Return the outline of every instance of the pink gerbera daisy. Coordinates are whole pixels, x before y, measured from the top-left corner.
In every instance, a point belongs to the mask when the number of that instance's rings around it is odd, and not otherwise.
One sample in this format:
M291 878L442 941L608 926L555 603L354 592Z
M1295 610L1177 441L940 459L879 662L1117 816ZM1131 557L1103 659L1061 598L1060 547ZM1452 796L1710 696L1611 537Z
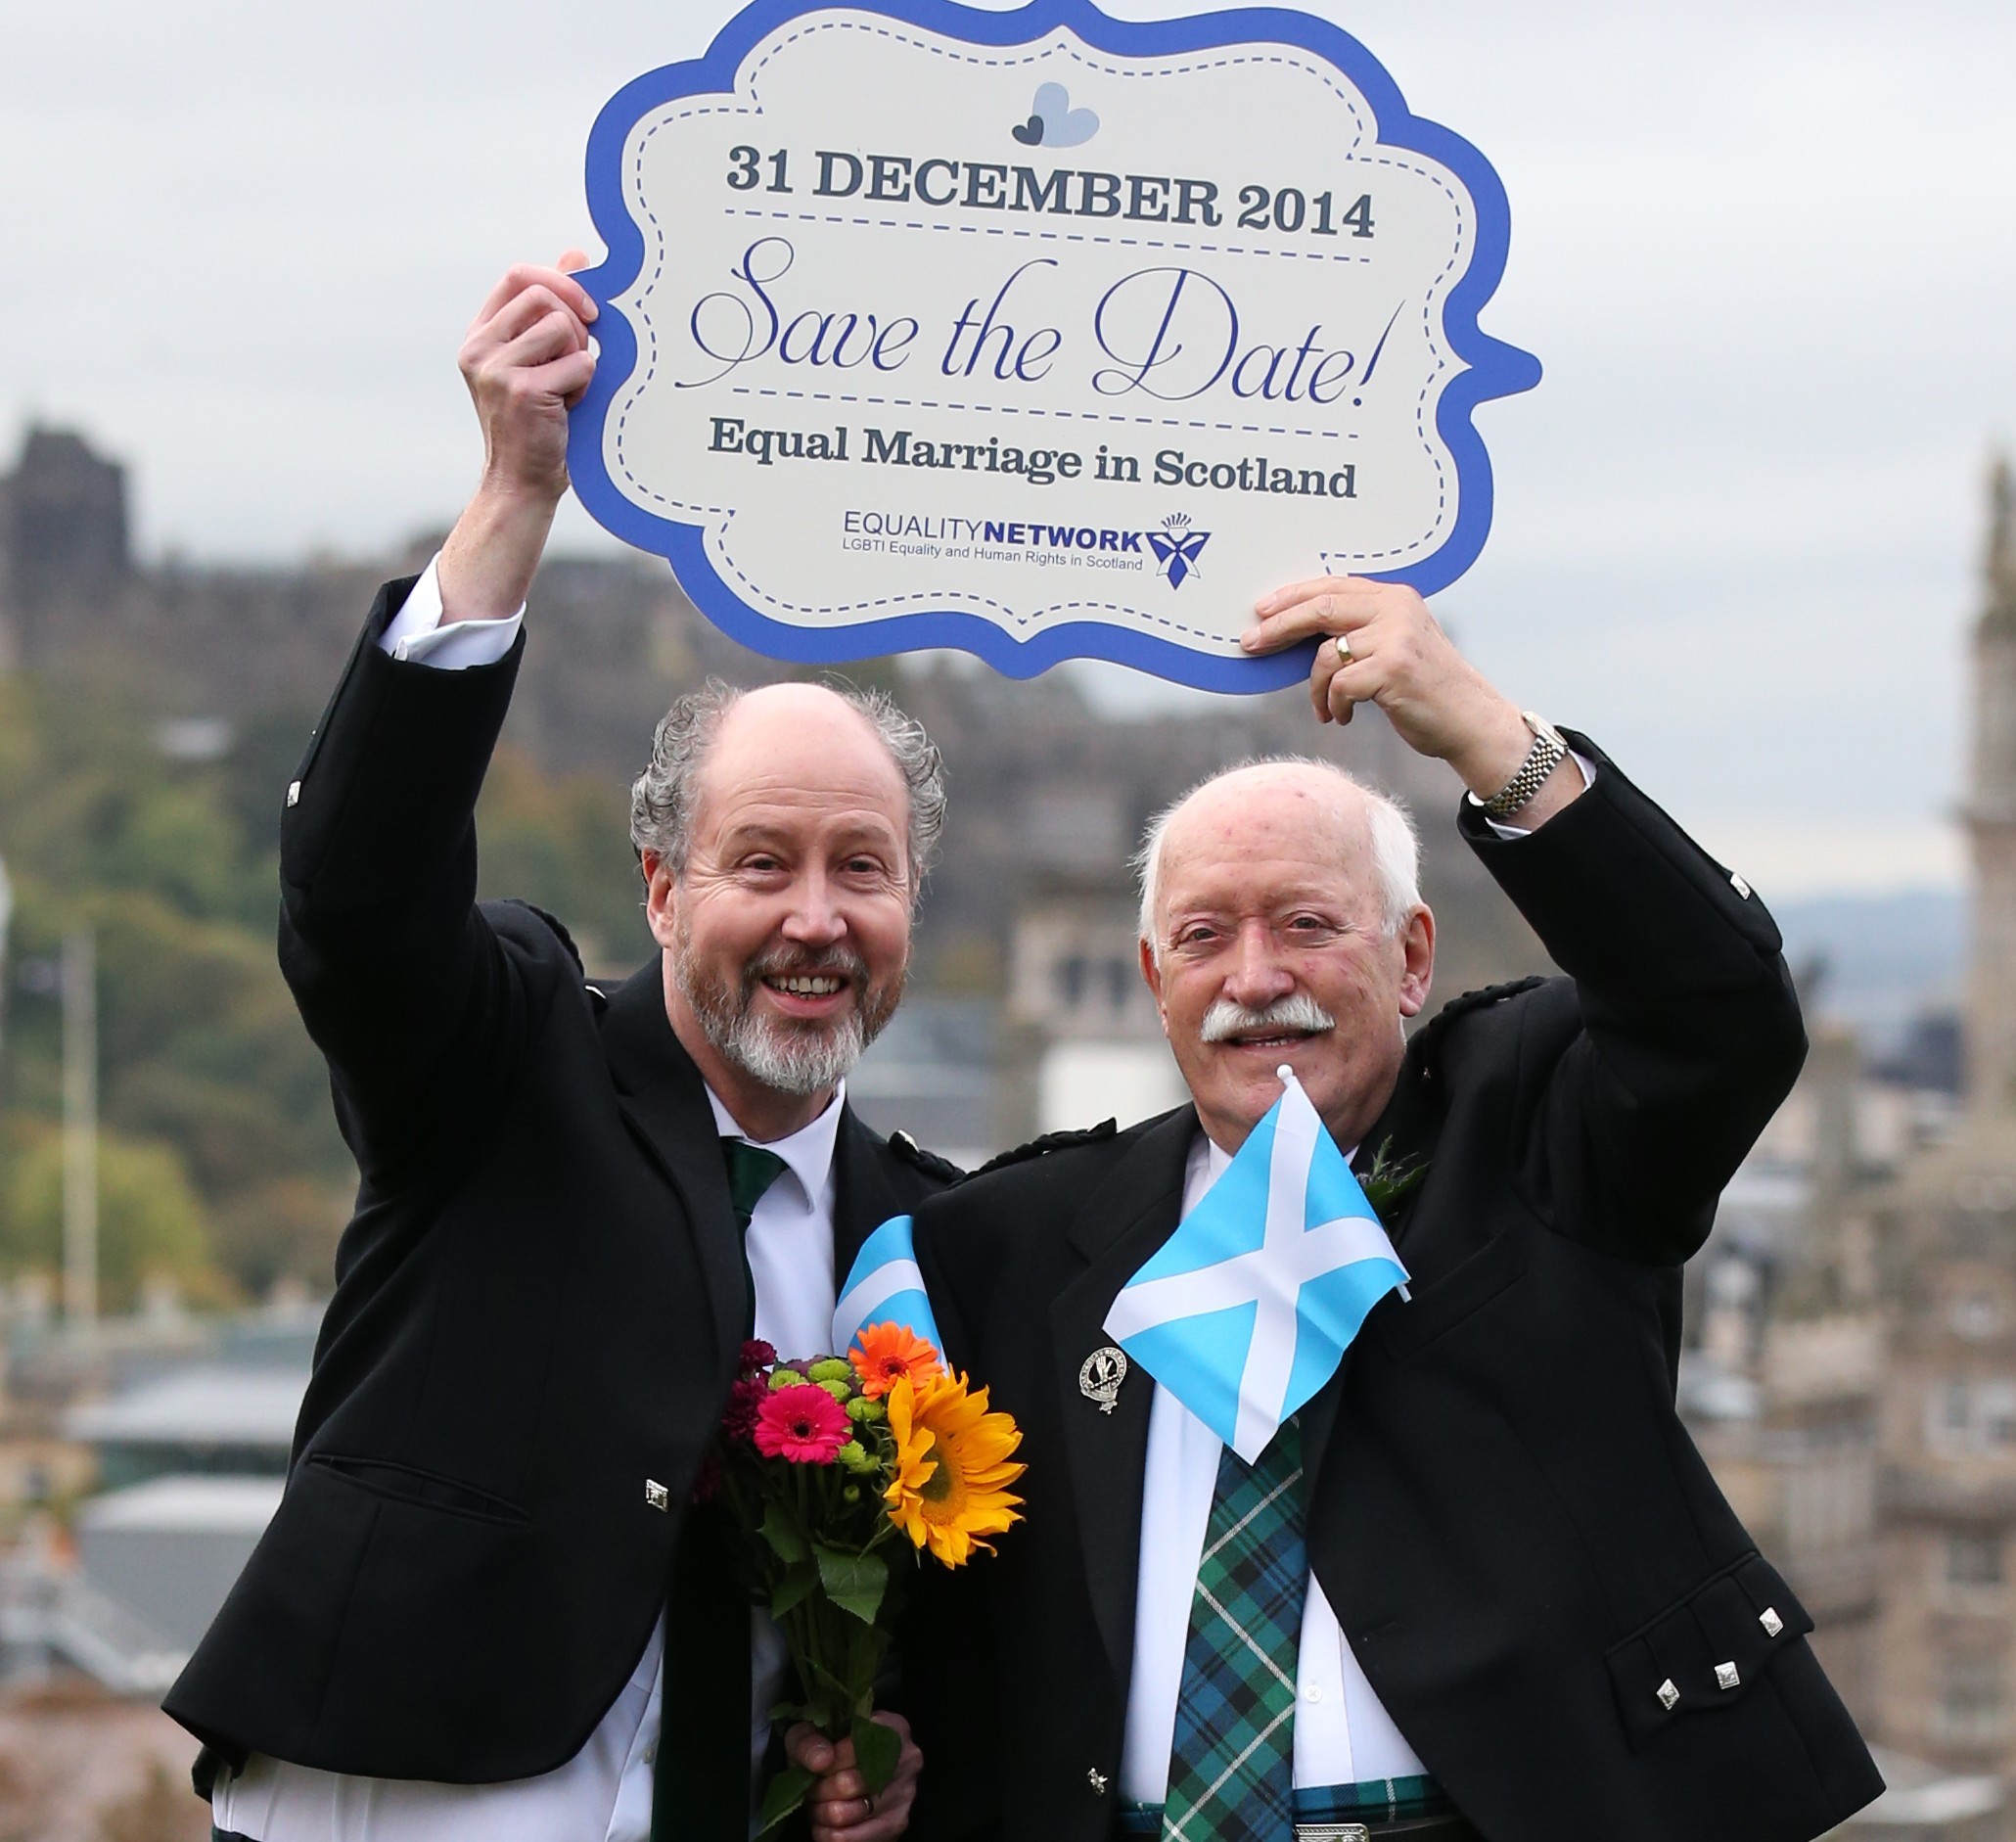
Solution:
M845 1410L827 1389L807 1382L771 1393L757 1410L754 1432L755 1445L766 1456L781 1456L795 1463L830 1464L852 1434Z

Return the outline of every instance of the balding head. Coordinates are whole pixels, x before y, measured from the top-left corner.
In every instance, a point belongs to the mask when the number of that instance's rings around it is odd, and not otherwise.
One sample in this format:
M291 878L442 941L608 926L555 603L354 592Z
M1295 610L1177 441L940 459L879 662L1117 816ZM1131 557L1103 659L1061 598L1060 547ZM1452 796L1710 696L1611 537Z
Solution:
M915 901L944 809L938 754L917 726L883 696L794 682L741 694L711 682L703 692L678 701L658 727L651 763L632 789L632 832L646 879L646 919L663 949L666 1009L674 1033L744 1131L760 1142L799 1130L830 1103L833 1089L893 1012L903 987Z
M1415 892L1415 842L1398 807L1328 762L1278 759L1231 770L1205 782L1155 822L1142 851L1142 969L1157 999L1165 1031L1208 1135L1224 1150L1235 1151L1283 1090L1277 1070L1288 1064L1340 1144L1350 1146L1374 1123L1392 1093L1404 1050L1404 1020L1420 1011L1432 978L1434 923Z
M1134 861L1140 894L1138 928L1141 940L1153 945L1160 934L1158 913L1165 854L1173 834L1180 847L1189 828L1240 828L1287 806L1333 813L1340 856L1363 856L1377 880L1383 924L1389 935L1397 931L1420 904L1418 878L1419 845L1411 819L1400 804L1365 785L1338 764L1307 757L1276 757L1239 764L1207 778L1161 811L1149 824Z
M703 689L675 700L654 733L651 760L631 789L631 839L639 853L664 859L676 875L685 865L708 757L732 722L755 747L737 751L781 767L789 757L815 785L836 758L820 751L830 741L851 754L864 731L893 767L904 790L908 888L913 903L937 847L946 807L941 757L923 729L885 694L845 685L784 683L744 691L710 678Z

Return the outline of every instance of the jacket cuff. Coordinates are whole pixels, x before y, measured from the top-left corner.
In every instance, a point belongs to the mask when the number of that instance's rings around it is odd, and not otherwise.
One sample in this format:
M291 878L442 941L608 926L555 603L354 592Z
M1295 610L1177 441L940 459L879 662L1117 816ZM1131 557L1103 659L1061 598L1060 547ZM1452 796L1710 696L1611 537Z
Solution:
M286 796L281 838L282 883L325 902L347 906L374 901L416 880L431 882L468 832L493 747L505 719L524 649L523 632L502 661L452 671L393 660L379 641L415 579L402 578L384 587Z
M1747 883L1711 857L1581 733L1563 729L1564 740L1598 770L1583 793L1531 833L1511 840L1494 835L1480 809L1463 801L1457 827L1485 866L1534 929L1558 966L1578 980L1625 979L1654 989L1671 984L1698 985L1702 976L1751 978L1780 954L1782 944L1777 925Z

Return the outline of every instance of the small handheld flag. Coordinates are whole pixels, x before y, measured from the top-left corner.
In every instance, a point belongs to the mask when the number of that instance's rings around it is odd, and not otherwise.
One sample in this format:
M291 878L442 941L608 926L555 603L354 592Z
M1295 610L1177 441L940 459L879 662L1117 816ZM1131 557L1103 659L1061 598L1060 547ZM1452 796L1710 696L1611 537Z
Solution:
M837 1354L848 1352L866 1325L894 1321L931 1344L942 1357L944 1349L914 1255L912 1217L904 1214L886 1220L865 1240L850 1269L833 1315L832 1348Z
M1105 1321L1106 1332L1250 1464L1258 1460L1278 1428L1329 1380L1372 1307L1396 1287L1405 1295L1406 1271L1344 1158L1291 1070L1283 1066L1284 1092L1193 1211L1118 1295Z

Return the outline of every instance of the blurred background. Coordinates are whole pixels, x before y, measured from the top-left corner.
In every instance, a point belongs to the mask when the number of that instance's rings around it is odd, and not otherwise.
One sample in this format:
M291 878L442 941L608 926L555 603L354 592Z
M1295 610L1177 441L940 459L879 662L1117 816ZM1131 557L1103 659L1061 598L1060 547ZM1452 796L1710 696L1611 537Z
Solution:
M1818 1619L1822 1654L1889 1769L1894 1790L1852 1833L1987 1842L2016 1797L2016 530L1998 456L2016 419L2016 12L1985 0L1596 4L1323 0L1426 114L1478 143L1511 195L1513 255L1485 328L1539 354L1546 382L1480 413L1496 471L1497 523L1482 561L1437 607L1471 655L1516 701L1584 729L1771 903L1808 998L1815 1053L1692 1269L1683 1409L1726 1491ZM480 451L453 360L464 325L508 261L593 244L578 175L594 112L629 76L703 49L729 6L356 0L342 9L0 0L0 1842L141 1842L207 1833L184 1776L193 1746L153 1708L276 1504L351 1178L322 1077L272 962L279 798L380 579L424 564L474 480ZM1318 732L1300 697L1212 699L1092 665L1013 685L957 657L866 663L935 731L953 777L948 847L924 907L912 994L850 1086L864 1113L968 1163L1043 1128L1159 1111L1175 1087L1135 972L1123 858L1145 815L1216 764L1268 749L1333 752L1415 806L1444 944L1440 994L1544 967L1538 947L1455 840L1453 780L1402 751L1375 715ZM568 920L595 972L623 973L644 956L623 793L664 701L710 670L746 683L783 674L700 622L662 567L622 551L570 506L533 601L530 658L481 813L485 892L526 896Z

